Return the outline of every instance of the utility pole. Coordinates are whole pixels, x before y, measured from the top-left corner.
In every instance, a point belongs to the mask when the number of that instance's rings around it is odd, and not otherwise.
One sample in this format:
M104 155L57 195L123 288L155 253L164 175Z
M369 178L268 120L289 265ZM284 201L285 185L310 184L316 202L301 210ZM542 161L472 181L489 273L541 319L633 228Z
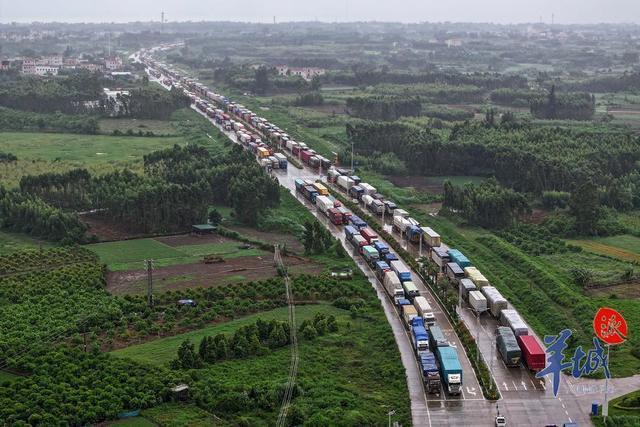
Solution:
M147 298L148 304L151 308L153 305L153 280L152 276L153 264L153 259L148 259L144 261L145 263L145 268L147 272Z
M476 359L477 363L479 361L480 353L480 322L479 320L480 314L477 310L476 313L476 318L477 322L476 327L477 325L476 332L476 344L478 348L478 350L476 353Z
M107 57L110 58L111 58L111 34L109 31L108 36L108 53Z
M391 427L391 416L395 414L395 410L392 410L388 412L388 427Z
M162 11L161 14L161 32L165 31L164 30L165 16L165 15L164 11Z
M352 139L351 144L351 173L354 174L355 174L354 167L354 142Z

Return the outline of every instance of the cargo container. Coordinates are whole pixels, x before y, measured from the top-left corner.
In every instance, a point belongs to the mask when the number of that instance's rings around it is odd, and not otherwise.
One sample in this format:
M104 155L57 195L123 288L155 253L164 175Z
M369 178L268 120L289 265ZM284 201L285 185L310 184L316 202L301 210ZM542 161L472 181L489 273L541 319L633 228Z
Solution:
M387 263L390 263L391 261L395 261L399 259L397 255L394 253L390 252L386 254L385 253L384 258Z
M405 232L407 236L407 239L412 243L419 243L421 239L423 231L422 230L419 226L415 225L411 225L405 229Z
M327 173L327 178L328 182L335 183L337 182L339 176L340 177L341 176L339 172L335 169L330 169Z
M320 163L320 167L324 170L328 170L331 166L331 161L324 157L320 156L319 155Z
M350 222L352 225L358 229L362 229L368 227L367 223L357 216L352 214L350 218Z
M432 351L427 351L420 355L419 360L419 364L422 371L423 378L426 392L431 394L440 393L441 383L440 376L436 361L436 358Z
M464 270L466 276L479 288L489 285L489 282L485 277L476 267L465 267Z
M384 276L386 272L390 272L391 271L389 265L384 261L376 261L374 266L375 268L375 272L377 277L381 282L384 280Z
M322 184L317 182L316 181L313 185L321 196L327 196L329 193L328 189Z
M407 281L411 281L412 278L410 269L400 260L391 261L390 266L392 270L396 273L399 279L403 282Z
M436 325L429 326L430 338L430 347L433 351L437 347L443 346L447 346L449 345L440 327Z
M497 328L496 333L496 346L504 362L507 367L519 367L522 354L515 336L509 327L502 326Z
M457 263L451 262L446 264L445 272L449 278L453 283L457 283L463 278L465 278L465 272Z
M360 183L359 186L364 190L364 194L369 195L371 196L377 192L376 188L367 183Z
M376 249L372 246L367 245L367 246L362 247L362 254L365 260L369 265L369 266L373 267L375 264L379 259L379 254Z
M411 303L408 299L404 298L399 298L398 300L397 298L396 304L399 310L402 312L402 307L406 305L411 305Z
M432 228L428 227L422 227L423 233L423 243L430 247L439 247L441 244L441 238L439 234L435 232Z
M284 169L286 170L288 166L288 161L285 155L281 153L275 153L274 155L278 160L280 169Z
M404 291L406 299L407 298L411 300L420 295L418 290L415 284L411 281L403 281L402 284Z
M269 150L263 147L257 147L257 154L259 158L262 158L269 157Z
M409 217L409 213L405 210L396 208L393 213L394 217L399 216L404 218L408 218Z
M500 314L502 310L507 308L507 301L500 293L495 287L489 286L484 286L481 291L487 299L488 308L493 316L498 319L500 318Z
M386 271L383 277L383 285L389 296L397 302L398 299L405 299L404 290L401 283L396 274L392 271Z
M359 185L361 182L361 180L359 176L353 175L349 177L351 178L350 179L354 181L355 185Z
M349 196L355 199L360 200L361 198L364 194L364 189L356 184L349 189Z
M380 193L376 193L372 195L372 196L374 200L381 200L379 201L384 202L384 195L383 195Z
M500 314L500 321L502 325L510 328L513 332L515 336L528 335L529 330L526 324L516 310L510 309L503 309Z
M306 150L302 150L300 153L300 158L303 162L308 164L309 162L309 160L313 155L310 151Z
M376 244L374 243L378 241L378 237L377 235L371 228L367 227L360 229L360 233L368 242L371 245Z
M531 370L536 372L545 368L546 364L546 355L544 350L535 337L531 335L521 335L516 337L517 342L521 350L522 359L526 367Z
M424 326L413 326L411 331L411 335L413 346L417 356L420 356L429 350L429 336Z
M419 314L427 325L431 325L435 324L435 316L431 307L426 298L422 296L416 296L413 300L414 305L416 308Z
M344 227L345 236L347 241L351 241L355 235L359 235L359 229L358 231L355 227L348 225Z
M403 234L411 225L407 219L401 216L394 216L393 219L393 228Z
M304 186L302 190L302 193L305 197L306 198L314 204L318 195L317 191L311 186Z
M467 257L462 254L459 250L455 249L451 249L447 252L448 254L451 262L455 262L456 263L461 267L463 268L471 266L471 264Z
M294 183L295 185L296 191L301 192L303 187L306 185L302 179L295 179Z
M362 249L363 247L368 245L368 243L361 235L357 234L358 235L355 235L351 241L352 245L358 250L358 253L363 254Z
M319 211L326 215L328 215L328 210L333 208L333 203L327 196L319 195L318 195L315 202L317 207Z
M431 258L434 263L439 266L441 271L443 271L446 264L450 261L449 256L447 251L441 247L434 247L431 251Z
M389 247L385 244L381 242L377 241L373 245L379 253L382 258L385 254L389 253Z
M343 223L343 218L341 212L336 208L332 208L327 211L327 214L331 222L335 225L342 225Z
M337 178L337 183L340 188L347 192L355 185L356 185L354 181L350 178L342 175Z
M347 209L343 207L340 207L336 209L338 209L342 216L343 224L348 224L350 223L350 219L352 215L352 213Z
M372 200L370 204L367 205L367 208L374 214L380 216L384 213L385 207L384 203L382 201L374 199L375 200Z
M364 194L363 194L360 200L365 206L366 207L374 200L370 195Z
M320 159L316 156L309 157L308 164L310 167L315 169L319 167L320 163Z
M462 368L455 348L447 346L436 347L435 350L436 356L440 365L441 377L444 387L450 395L458 395L461 393L462 385Z
M477 290L477 288L473 282L469 279L465 278L459 280L460 293L463 300L468 300L468 296L469 292L476 290Z
M481 314L487 311L487 300L481 292L476 290L473 290L468 293L468 301L471 308L477 313Z
M410 329L412 319L418 316L417 312L414 306L412 305L403 305L402 308L402 315L404 320L405 328Z
M385 213L389 215L392 215L397 207L397 206L394 202L387 200L385 202L384 200L384 205Z

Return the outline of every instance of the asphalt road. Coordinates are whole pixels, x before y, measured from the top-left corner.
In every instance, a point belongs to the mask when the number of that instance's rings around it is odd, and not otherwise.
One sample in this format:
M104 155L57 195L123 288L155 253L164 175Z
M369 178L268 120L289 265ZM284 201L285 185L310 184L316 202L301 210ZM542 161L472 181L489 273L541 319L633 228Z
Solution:
M414 425L435 426L445 425L490 426L497 412L507 417L508 425L523 426L543 426L572 421L582 426L591 425L589 413L592 400L602 402L604 395L604 381L575 379L564 377L559 396L555 398L551 392L550 383L536 378L524 368L507 368L495 350L495 334L496 320L485 314L478 319L468 309L462 308L461 316L473 334L478 334L482 356L489 365L502 397L497 403L484 400L477 379L450 323L428 288L416 275L416 285L434 308L438 324L442 327L451 345L457 347L463 368L463 392L460 397L425 394L410 340L394 306L373 272L346 240L342 228L335 226L310 203L295 191L294 181L298 178L315 180L319 178L318 172L306 168L298 169L291 165L287 171L277 170L273 172L280 182L328 228L334 236L340 240L347 251L375 288L398 345L405 370L411 402L412 420ZM621 395L640 387L640 376L609 380L610 397ZM415 256L419 256L419 249L405 241L386 224L385 228ZM238 143L234 133L221 130L234 142Z

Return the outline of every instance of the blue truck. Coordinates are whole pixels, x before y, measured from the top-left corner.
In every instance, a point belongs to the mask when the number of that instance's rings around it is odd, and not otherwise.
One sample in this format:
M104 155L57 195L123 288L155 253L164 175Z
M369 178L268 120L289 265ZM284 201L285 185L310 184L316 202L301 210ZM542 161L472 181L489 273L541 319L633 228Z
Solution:
M389 247L385 244L378 241L373 245L379 253L381 258L383 258L385 254L389 253Z
M425 328L416 323L412 323L411 337L415 352L418 357L425 352L429 350L429 335Z
M355 215L352 215L350 219L351 224L357 229L359 230L368 226L368 224L359 217Z
M471 263L466 256L462 254L459 250L455 249L449 249L447 252L449 256L450 261L455 263L458 264L463 270L465 267L469 267L472 265Z
M396 303L399 310L402 310L402 306L407 305L412 305L411 301L405 298L399 298Z
M412 225L406 229L406 234L409 241L413 243L419 243L421 237L423 233L423 232L422 228L416 225Z
M410 281L412 280L411 273L410 269L400 260L390 261L390 266L392 270L396 273L401 282Z
M435 347L435 351L440 367L440 376L446 391L451 395L458 395L461 393L462 385L462 368L455 348L448 346Z
M355 227L348 225L344 227L345 235L347 241L351 241L353 240L353 236L356 235L360 234L358 230Z
M302 193L306 199L307 198L310 201L315 204L316 199L318 195L318 191L312 186L304 186L302 189Z
M423 379L426 391L431 394L440 393L441 385L440 373L436 362L436 358L433 352L429 351L426 351L418 357L419 364L422 371Z
M360 200L362 196L363 196L365 191L362 187L358 185L353 185L349 190L349 194L352 198Z
M386 262L389 263L392 261L398 260L398 258L396 254L391 252L387 252L383 257Z
M376 275L381 282L383 281L385 272L390 271L390 268L388 264L384 261L378 261L376 262L375 263L375 271Z

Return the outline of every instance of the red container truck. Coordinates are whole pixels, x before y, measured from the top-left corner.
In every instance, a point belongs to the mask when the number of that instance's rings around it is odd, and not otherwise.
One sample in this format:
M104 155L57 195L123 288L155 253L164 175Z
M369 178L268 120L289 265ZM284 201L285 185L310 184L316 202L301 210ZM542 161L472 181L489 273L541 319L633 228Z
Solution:
M521 335L516 337L517 341L522 353L522 358L526 366L533 371L539 371L545 368L546 362L546 358L545 351L534 336L528 335Z
M368 227L367 227L360 230L360 234L366 239L369 244L369 245L373 245L377 240L378 242L378 237L372 229Z
M306 150L303 150L300 155L301 156L301 160L305 163L308 163L310 158L314 155L310 152Z
M327 214L331 222L335 225L341 225L343 224L343 220L341 212L336 208L332 208L327 210Z

